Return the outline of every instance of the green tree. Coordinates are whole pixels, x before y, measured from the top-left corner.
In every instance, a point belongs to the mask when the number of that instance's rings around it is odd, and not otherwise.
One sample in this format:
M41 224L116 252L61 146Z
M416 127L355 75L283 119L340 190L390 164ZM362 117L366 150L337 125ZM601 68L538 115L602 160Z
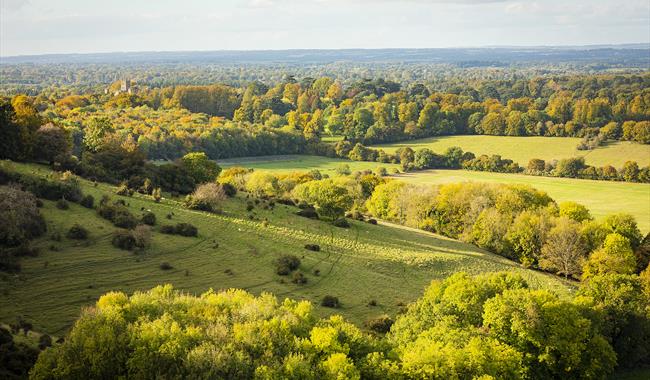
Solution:
M331 179L323 179L325 180L312 181L299 185L293 190L293 195L297 198L314 205L320 214L332 220L336 219L344 215L344 213L352 207L354 200L347 188L339 184L335 181Z
M217 163L209 159L205 152L195 152L187 154L180 159L181 164L188 172L197 184L211 182L215 181L221 171L221 169Z
M587 252L586 247L580 232L580 225L576 222L566 217L562 217L558 219L556 224L549 232L546 242L542 248L541 256L539 262L541 268L554 271L568 278L570 276L576 276L580 274L582 261L585 257Z
M114 129L109 118L103 117L92 117L84 129L83 143L86 149L91 152L98 152L104 145L106 136Z
M636 259L628 239L617 233L607 235L602 247L591 254L583 267L583 272L582 279L587 280L593 276L612 273L625 274L633 274L636 270Z

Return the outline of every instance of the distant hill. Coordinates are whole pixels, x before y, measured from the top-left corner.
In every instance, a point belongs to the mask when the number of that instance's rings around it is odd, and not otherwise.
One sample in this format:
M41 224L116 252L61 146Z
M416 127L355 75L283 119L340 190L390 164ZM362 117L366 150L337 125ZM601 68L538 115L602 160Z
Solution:
M605 63L618 63L646 67L650 66L650 44L626 44L624 45L604 45L549 47L509 47L452 48L418 49L381 49L301 50L218 51L135 52L123 52L80 54L55 54L0 57L0 64L11 64L34 63L40 64L81 63L227 63L251 63L262 64L285 63L310 64L325 64L335 62L382 62L393 63L397 62L414 63L422 62L435 63L450 63L462 65L481 65L487 63L491 65L508 64L516 62L579 62L589 61Z

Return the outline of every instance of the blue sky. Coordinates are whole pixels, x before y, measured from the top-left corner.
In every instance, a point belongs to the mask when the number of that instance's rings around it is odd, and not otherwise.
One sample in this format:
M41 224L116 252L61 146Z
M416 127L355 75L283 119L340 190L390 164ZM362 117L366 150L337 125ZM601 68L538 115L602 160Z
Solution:
M183 0L179 1L103 0L0 0L0 55L5 56L26 54L131 51L316 48L453 47L511 45L576 45L650 42L650 0L640 0L411 0Z

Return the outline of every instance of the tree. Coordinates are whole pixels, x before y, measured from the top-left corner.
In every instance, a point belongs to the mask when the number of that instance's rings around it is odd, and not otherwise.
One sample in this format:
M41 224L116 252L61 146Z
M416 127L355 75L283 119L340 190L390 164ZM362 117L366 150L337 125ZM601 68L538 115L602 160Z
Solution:
M614 273L623 274L633 274L636 269L636 259L629 242L626 238L621 235L616 233L612 233L607 236L601 248L595 251L590 255L583 268L582 280L587 280L592 277L598 275Z
M524 359L525 365L529 368L528 375L532 378L578 378L582 376L592 377L603 377L612 372L616 364L616 354L603 336L599 334L588 319L582 315L580 308L568 302L560 301L557 296L545 290L516 289L504 292L486 301L484 308L484 325L492 336L525 354Z
M39 128L36 134L36 140L37 142L34 149L35 158L45 160L51 163L55 161L61 161L68 158L71 154L71 145L69 136L65 130L51 123L49 123Z
M8 186L0 186L0 246L14 247L43 234L46 230L46 224L36 205L36 199L33 194Z
M88 123L88 124L84 129L84 133L83 142L86 149L91 152L96 152L100 150L104 144L105 138L113 128L111 121L105 117L93 117Z
M618 213L607 216L603 222L604 227L613 233L617 233L627 238L630 243L632 248L635 249L639 246L642 238L641 232L639 231L638 226L633 216L625 213Z
M639 168L637 163L633 161L626 161L623 167L620 172L620 174L623 178L626 181L631 182L635 182L638 180L639 172Z
M299 185L293 190L293 195L300 200L303 200L315 206L319 214L334 220L344 215L345 211L349 210L352 206L354 201L347 188L330 179L323 179L325 180L312 181Z
M559 204L559 216L565 216L577 222L581 222L585 221L594 220L590 213L588 209L584 206L575 202L570 201L566 201Z
M23 143L21 139L21 131L20 127L15 120L15 113L10 101L6 98L0 97L0 158L17 159L21 158L23 151Z
M195 152L187 154L180 159L181 165L185 168L196 183L203 183L215 181L221 171L221 169L217 163L209 159L205 152Z
M554 271L566 277L580 275L582 261L585 257L587 252L585 245L580 232L578 223L566 217L561 217L550 231L546 242L542 248L541 256L539 262L541 268Z
M259 171L255 171L246 178L245 189L249 192L255 196L260 197L264 195L276 195L279 189L278 182L278 178L271 174L266 172Z

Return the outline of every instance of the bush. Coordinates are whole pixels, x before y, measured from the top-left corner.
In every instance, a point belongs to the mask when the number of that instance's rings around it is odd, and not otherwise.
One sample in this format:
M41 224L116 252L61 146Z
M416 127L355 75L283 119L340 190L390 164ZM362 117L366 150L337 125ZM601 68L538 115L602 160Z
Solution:
M329 295L325 295L321 301L321 306L331 308L338 308L340 305L339 300L337 297Z
M101 200L100 205L97 209L98 214L103 218L108 220L118 227L130 229L134 228L140 221L124 206L123 201L116 201L111 204L107 198Z
M156 215L152 212L149 211L144 213L141 219L142 223L143 223L150 226L154 226L156 223Z
M237 193L237 188L233 185L230 183L222 183L221 186L226 196L233 198Z
M305 249L316 252L320 251L320 246L316 244L306 244L304 247Z
M88 232L85 228L78 224L74 224L69 230L66 235L69 239L81 240L85 240L88 236Z
M188 223L179 223L174 226L170 225L164 225L160 227L160 232L166 234L174 234L182 236L191 237L195 237L198 235L198 231L196 227Z
M147 225L142 225L142 224L135 227L135 228L131 233L134 239L134 243L136 247L144 249L144 248L148 248L151 244L151 228Z
M131 250L136 246L136 242L134 237L129 231L119 230L114 233L112 240L112 245L120 249L127 250Z
M116 190L116 194L118 195L125 196L132 196L134 192L135 191L129 188L127 183L121 183Z
M319 216L315 209L311 208L304 208L306 209L302 209L296 213L296 215L312 219L319 219Z
M364 215L360 212L355 210L355 211L347 213L345 216L348 218L360 221L364 221L365 219Z
M173 266L167 262L164 262L159 265L159 266L161 270L169 270L173 269Z
M179 223L175 226L176 234L183 236L190 237L196 237L198 234L198 229L194 226L188 223Z
M69 204L65 199L61 198L62 199L57 200L55 205L56 205L57 208L61 210L68 210L69 208Z
M300 265L300 259L294 255L282 255L276 262L276 273L279 275L287 275L298 268Z
M335 227L344 228L348 228L350 227L350 223L344 218L339 218L334 221L333 224Z
M176 232L176 230L174 226L172 225L162 225L160 228L160 232L164 234L175 234Z
M80 205L86 208L91 209L94 207L94 197L91 195L87 195L83 197L80 202Z
M303 273L299 272L295 272L292 276L292 281L293 283L301 285L307 283L307 278Z
M206 183L201 185L190 195L186 199L185 204L187 208L198 210L212 212L216 212L220 210L221 205L225 199L226 195L221 185L214 183Z
M378 317L369 319L366 323L366 326L368 329L377 333L384 334L391 330L390 329L394 322L395 321L386 315L383 315Z
M116 215L115 216L112 221L115 226L122 228L131 229L135 227L138 223L137 218L129 212L121 212Z
M375 225L379 224L378 223L376 219L369 219L367 222L370 224Z

